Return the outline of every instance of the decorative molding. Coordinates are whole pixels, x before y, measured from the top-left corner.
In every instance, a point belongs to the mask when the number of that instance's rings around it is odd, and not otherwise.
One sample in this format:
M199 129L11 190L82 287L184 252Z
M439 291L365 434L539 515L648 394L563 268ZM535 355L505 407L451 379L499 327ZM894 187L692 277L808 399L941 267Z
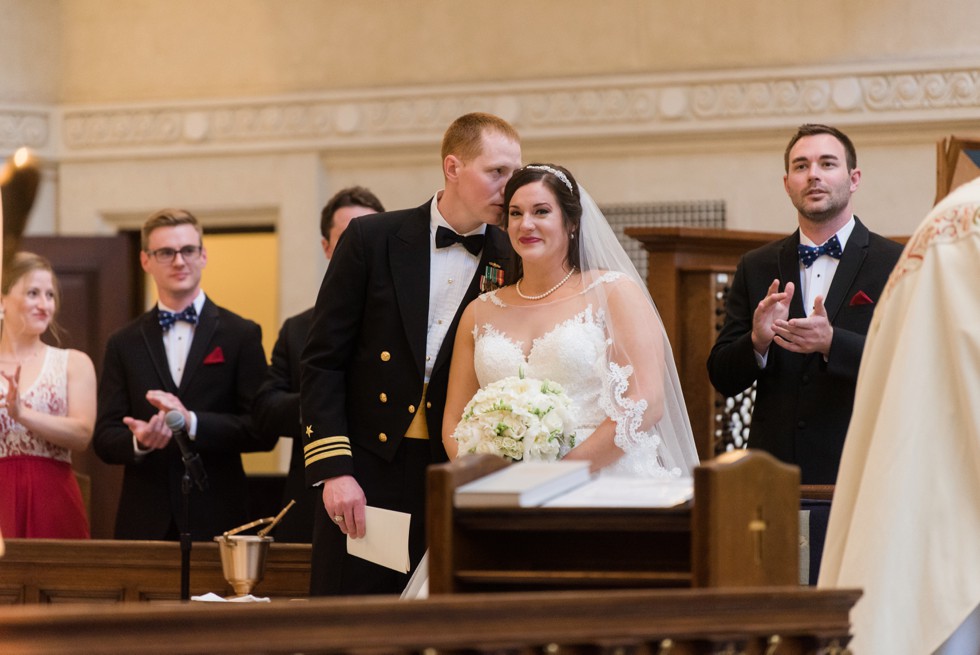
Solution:
M22 146L26 146L36 150L47 150L50 144L50 127L53 111L49 108L0 106L0 149L12 151Z
M335 92L309 95L169 103L62 107L58 113L61 138L59 152L63 159L168 156L254 152L365 149L423 146L438 142L447 124L458 115L475 110L491 111L513 122L526 141L620 137L696 136L765 129L784 130L810 120L845 126L867 125L914 131L915 126L976 123L980 105L980 65L918 63L903 65L872 65L606 77ZM0 145L12 141L47 143L48 120L44 112L0 111Z

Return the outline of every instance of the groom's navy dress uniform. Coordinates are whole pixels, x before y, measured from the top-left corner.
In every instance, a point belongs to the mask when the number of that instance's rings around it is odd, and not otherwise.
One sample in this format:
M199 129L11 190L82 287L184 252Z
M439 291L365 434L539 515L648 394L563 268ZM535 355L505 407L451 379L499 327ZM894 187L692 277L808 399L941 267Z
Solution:
M740 260L726 302L726 320L706 363L712 384L723 394L731 397L758 382L747 445L767 451L783 461L800 466L803 484L834 484L852 411L857 375L873 310L902 251L902 245L870 232L855 216L855 224L845 246L824 304L834 333L828 360L819 353L802 354L790 352L773 343L769 348L766 368L758 368L751 339L753 313L774 279L780 279L781 288L790 280L796 286L788 318L805 318L800 281L799 232L746 253Z
M321 286L303 359L301 398L307 481L310 486L336 476L353 475L365 492L367 505L411 513L410 558L413 571L425 550L425 469L429 464L447 461L441 435L451 352L461 311L480 292L480 278L486 270L513 271L514 256L505 232L489 225L475 276L462 282L469 286L435 359L423 401L430 280L430 201L417 208L372 215L368 220L354 219L341 238ZM328 518L322 502L318 502L314 530L311 587L312 594L399 593L409 577L346 554L346 537ZM412 420L424 409L424 422Z

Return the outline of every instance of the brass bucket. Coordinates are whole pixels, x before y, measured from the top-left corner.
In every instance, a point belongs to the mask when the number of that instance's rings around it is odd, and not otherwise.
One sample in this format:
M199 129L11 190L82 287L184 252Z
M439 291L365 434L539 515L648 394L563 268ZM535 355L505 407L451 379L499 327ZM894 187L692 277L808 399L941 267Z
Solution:
M264 578L265 562L269 546L273 541L273 537L249 535L225 535L213 538L219 545L219 549L224 577L232 587L237 596L244 596L250 594L252 589Z
M292 499L276 516L259 519L225 532L222 536L215 537L214 541L218 543L223 573L226 580L232 587L237 596L244 596L250 594L252 590L264 577L265 563L270 544L275 540L266 534L272 530L295 503ZM255 535L239 535L238 533L260 525L267 525Z

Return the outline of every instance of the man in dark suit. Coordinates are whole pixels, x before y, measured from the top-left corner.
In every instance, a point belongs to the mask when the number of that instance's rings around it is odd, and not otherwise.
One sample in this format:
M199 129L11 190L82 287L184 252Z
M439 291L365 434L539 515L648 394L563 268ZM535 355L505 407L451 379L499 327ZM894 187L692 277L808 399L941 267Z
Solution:
M784 188L797 210L799 229L788 237L745 254L739 263L726 302L726 321L708 358L709 377L717 390L730 397L757 383L748 446L768 451L780 459L800 466L803 484L834 484L852 409L857 374L872 313L890 273L902 252L902 246L871 232L852 213L851 197L860 184L861 172L857 167L855 148L847 136L833 127L807 124L798 129L784 152Z
M418 208L354 219L342 237L324 279L304 355L301 393L308 484L322 484L322 502L318 505L314 530L311 591L314 595L337 594L400 593L409 576L346 554L346 539L363 537L372 526L365 523L365 505L411 514L409 552L413 571L425 551L425 476L427 465L447 460L440 436L451 350L461 310L479 291L504 282L515 263L506 234L495 227L503 215L503 185L521 163L519 136L509 124L495 116L475 112L456 119L443 137L442 160L445 188Z
M313 307L284 321L272 353L272 361L265 380L257 393L253 406L253 415L257 428L264 438L278 439L281 435L292 439L290 463L283 498L284 505L293 499L297 502L283 518L273 533L277 542L308 543L312 542L314 509L320 498L320 490L306 485L300 412L300 356L306 341L313 315ZM340 189L327 203L321 212L320 229L322 237L321 243L328 265L340 236L354 217L384 212L384 208L379 199L368 189L356 186Z
M177 539L183 528L181 481L186 467L164 416L174 409L183 416L192 448L199 454L208 481L205 492L194 487L189 497L189 532L194 540L208 540L247 521L246 482L240 452L269 449L272 443L262 443L252 425L249 409L266 369L260 326L216 305L200 290L201 274L208 260L197 219L185 210L167 209L150 216L142 228L141 266L155 281L159 304L111 336L107 344L98 396L98 412L93 441L95 452L107 463L126 466L115 530L117 539Z

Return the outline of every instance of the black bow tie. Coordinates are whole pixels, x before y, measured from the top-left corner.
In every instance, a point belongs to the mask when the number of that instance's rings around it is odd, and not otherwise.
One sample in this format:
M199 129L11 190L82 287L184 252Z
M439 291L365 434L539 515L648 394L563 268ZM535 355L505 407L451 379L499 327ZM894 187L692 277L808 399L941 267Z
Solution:
M164 310L158 310L158 321L164 333L168 331L177 321L183 321L195 325L198 321L198 316L193 304L182 311L177 313Z
M836 259L840 259L842 255L842 249L838 237L834 235L822 245L814 247L798 244L798 250L799 258L805 268L809 268L820 255L827 255Z
M467 236L462 236L450 229L443 226L438 226L436 234L436 244L437 248L443 248L451 246L456 243L462 244L471 254L478 255L484 246L485 234L478 234Z

